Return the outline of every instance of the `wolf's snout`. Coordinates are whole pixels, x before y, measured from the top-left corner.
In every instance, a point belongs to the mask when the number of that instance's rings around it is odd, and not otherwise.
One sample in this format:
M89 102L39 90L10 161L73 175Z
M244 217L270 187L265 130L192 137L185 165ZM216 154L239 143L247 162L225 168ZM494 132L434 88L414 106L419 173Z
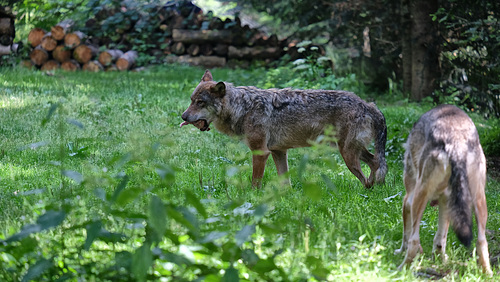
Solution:
M187 109L181 116L181 117L184 121L188 121L189 114L188 116Z

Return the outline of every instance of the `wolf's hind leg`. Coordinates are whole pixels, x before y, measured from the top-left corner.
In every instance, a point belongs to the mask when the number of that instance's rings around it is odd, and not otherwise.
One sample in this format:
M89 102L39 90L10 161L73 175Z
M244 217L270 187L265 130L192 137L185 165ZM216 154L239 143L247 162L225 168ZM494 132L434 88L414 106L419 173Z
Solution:
M275 150L271 151L272 156L275 163L278 175L280 176L287 173L288 172L287 151L288 150ZM290 180L288 177L284 182L283 184L288 185L290 185Z
M441 261L446 262L448 257L446 254L446 250L447 235L450 221L449 217L448 198L446 195L442 195L439 200L439 210L438 223L438 227L433 243L433 254L441 256Z
M476 218L478 233L477 243L476 247L478 255L479 263L482 267L484 273L491 276L492 274L489 257L488 245L485 234L486 232L486 224L488 215L484 189L486 180L484 163L479 167L480 173L477 168L474 170L468 167L468 174L470 189L473 193L473 206Z

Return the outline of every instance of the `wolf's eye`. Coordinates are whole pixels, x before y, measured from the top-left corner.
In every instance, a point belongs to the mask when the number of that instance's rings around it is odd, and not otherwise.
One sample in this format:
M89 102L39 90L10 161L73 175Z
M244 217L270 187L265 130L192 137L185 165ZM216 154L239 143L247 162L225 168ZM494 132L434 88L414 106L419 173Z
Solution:
M205 105L205 102L201 100L199 100L196 102L197 106L200 106L201 107Z

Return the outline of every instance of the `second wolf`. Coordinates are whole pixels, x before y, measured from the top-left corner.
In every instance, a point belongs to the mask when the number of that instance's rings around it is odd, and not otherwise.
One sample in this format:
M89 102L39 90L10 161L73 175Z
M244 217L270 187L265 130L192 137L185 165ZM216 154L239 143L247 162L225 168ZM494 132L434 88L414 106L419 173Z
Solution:
M473 236L471 206L475 214L478 227L478 242L476 246L480 263L485 273L492 275L489 259L488 244L485 236L487 216L487 211L485 195L486 170L485 157L480 144L478 134L475 125L465 112L452 105L441 105L424 114L415 124L409 135L406 145L404 177L404 182L407 192L403 202L403 240L401 248L394 253L400 253L406 251L406 256L399 269L412 262L417 253L422 252L419 235L419 228L423 213L428 201L437 201L439 205L439 213L438 226L433 245L433 251L446 260L445 250L450 220L457 236L464 245L469 246Z
M260 186L268 156L272 154L279 176L288 172L287 149L310 146L310 141L316 139L329 124L334 126L339 150L348 168L361 182L367 188L372 187L374 183L383 183L387 170L385 155L385 149L387 133L385 118L378 108L372 103L367 103L351 92L328 90L263 89L252 87L235 87L231 83L214 81L211 73L207 70L191 96L191 104L181 116L184 121L181 125L192 124L203 131L208 130L212 122L220 132L234 136L240 136L250 149L255 152L252 160L253 164L252 185ZM367 179L361 169L360 161L366 162L372 171ZM370 153L366 148L374 140L375 154Z

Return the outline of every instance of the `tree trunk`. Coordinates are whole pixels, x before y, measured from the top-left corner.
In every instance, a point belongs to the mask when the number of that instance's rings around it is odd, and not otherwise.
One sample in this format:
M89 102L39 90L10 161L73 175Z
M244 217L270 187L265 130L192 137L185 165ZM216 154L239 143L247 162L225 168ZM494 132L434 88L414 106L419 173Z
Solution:
M35 47L37 46L41 43L42 39L45 35L47 32L44 30L40 28L35 28L31 30L28 36L28 42L32 45L30 46Z
M435 88L439 77L439 64L438 57L439 55L438 32L436 23L432 21L430 14L436 13L438 6L437 0L410 0L410 9L412 17L412 65L411 99L419 101L423 98L431 95Z
M90 61L97 54L98 48L92 45L88 45L82 44L75 48L73 52L73 56L75 60L82 64L84 64Z
M402 36L401 34L402 42L401 41L402 49L402 68L403 90L404 93L411 93L412 77L412 41L411 34L411 17L409 4L409 0L401 0L401 28Z
M80 69L80 64L75 60L70 60L61 64L61 69L68 71L75 71Z
M117 49L111 49L101 52L99 55L98 61L104 66L108 66L115 62L124 54L121 50Z
M74 31L76 32L66 34L66 35L64 38L64 45L68 48L72 49L80 45L85 37L85 34L79 31Z
M48 52L39 45L30 53L30 59L33 64L37 66L40 66L47 61L49 56Z
M74 24L74 21L69 19L68 19L61 21L61 22L51 28L51 32L54 39L58 41L63 39L65 36L68 31L69 33L69 31Z
M63 45L60 45L56 47L52 53L52 57L59 62L62 63L71 59L71 50L70 50Z
M40 44L42 47L43 48L48 51L53 51L57 46L57 42L52 36L51 32L50 32L46 34L45 34Z
M125 53L116 61L116 65L117 69L121 71L128 70L134 65L136 60L138 56L138 53L135 51L129 51Z

